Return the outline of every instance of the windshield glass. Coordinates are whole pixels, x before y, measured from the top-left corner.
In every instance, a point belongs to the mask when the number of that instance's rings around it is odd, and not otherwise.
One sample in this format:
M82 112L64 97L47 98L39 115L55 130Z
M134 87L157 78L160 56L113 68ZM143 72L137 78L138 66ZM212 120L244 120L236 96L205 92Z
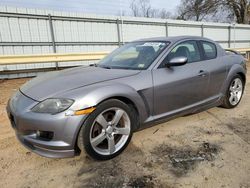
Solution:
M164 42L160 41L160 42L155 41L151 42L141 41L140 42L136 42L128 43L117 49L100 61L98 65L100 67L114 69L112 68L123 69L131 69L140 70L147 69L161 52L169 45L169 42Z

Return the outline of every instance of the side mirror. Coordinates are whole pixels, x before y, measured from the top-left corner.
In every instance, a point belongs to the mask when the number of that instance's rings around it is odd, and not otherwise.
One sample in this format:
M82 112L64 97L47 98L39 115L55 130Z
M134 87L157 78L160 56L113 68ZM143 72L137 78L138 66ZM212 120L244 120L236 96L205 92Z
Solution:
M166 64L167 67L176 66L180 66L185 65L188 61L187 57L181 56L179 57L175 57L173 58L168 62Z

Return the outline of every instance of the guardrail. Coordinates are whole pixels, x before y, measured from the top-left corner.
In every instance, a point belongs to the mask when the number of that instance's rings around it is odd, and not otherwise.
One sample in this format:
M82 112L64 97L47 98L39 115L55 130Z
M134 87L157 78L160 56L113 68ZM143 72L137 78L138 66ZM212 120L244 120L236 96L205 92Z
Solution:
M0 66L3 65L8 65L27 64L47 63L55 62L59 62L82 61L95 60L99 60L106 56L109 52L90 52L88 53L70 53L62 54L58 53L54 54L47 54L27 55L6 55L0 56ZM242 54L250 61L250 48L239 48L235 49L231 49L237 51Z
M90 53L77 53L57 54L49 54L29 55L6 55L0 56L0 65L4 65L29 64L46 63L57 62L63 62L78 61L97 60L101 59L107 55L109 53L107 52L92 52Z

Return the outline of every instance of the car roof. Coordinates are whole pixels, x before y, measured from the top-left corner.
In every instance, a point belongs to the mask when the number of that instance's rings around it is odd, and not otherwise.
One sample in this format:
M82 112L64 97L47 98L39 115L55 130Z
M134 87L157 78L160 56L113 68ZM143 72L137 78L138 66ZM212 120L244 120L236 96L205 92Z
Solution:
M173 43L178 41L187 39L188 40L193 40L191 39L198 40L205 40L213 42L215 42L207 38L196 36L175 36L173 37L161 37L147 38L136 40L132 42L145 41L164 41L173 42Z

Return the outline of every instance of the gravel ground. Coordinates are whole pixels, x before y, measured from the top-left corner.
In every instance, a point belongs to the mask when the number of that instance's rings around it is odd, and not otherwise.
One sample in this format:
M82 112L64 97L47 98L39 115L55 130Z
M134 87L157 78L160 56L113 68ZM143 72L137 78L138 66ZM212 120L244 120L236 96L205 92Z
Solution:
M80 156L68 159L50 159L41 157L27 150L18 142L7 118L5 107L8 99L15 90L29 79L20 79L5 81L0 81L0 187L95 187L210 187L230 187L234 188L238 187L245 188L250 187L250 80L250 75L248 72L248 80L246 86L246 90L240 105L236 108L231 110L220 108L215 108L196 114L179 118L135 133L127 149L119 156L112 160L101 162L94 161L88 157L84 153Z

